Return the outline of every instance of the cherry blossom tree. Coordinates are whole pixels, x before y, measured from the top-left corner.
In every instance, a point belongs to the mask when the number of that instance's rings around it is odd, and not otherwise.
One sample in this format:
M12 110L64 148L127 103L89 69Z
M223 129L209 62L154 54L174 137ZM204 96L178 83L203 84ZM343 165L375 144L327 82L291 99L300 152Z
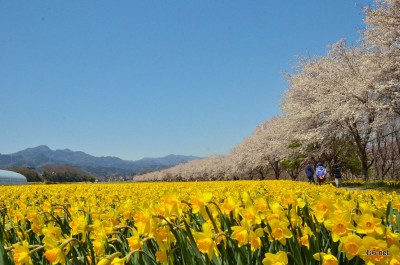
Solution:
M201 159L193 160L187 163L180 164L170 168L160 171L152 172L137 176L133 179L136 181L177 181L200 180L222 180L231 179L233 175L232 170L232 166L230 162L230 157L226 156L212 156Z
M264 172L268 168L273 170L275 179L279 179L282 169L282 161L288 153L288 147L292 138L290 133L287 128L290 123L287 116L278 116L261 123L253 132L252 136L244 139L242 143L236 146L231 152L232 160L235 166L237 172L249 172L250 175L256 170L262 179L266 177Z
M400 0L377 0L374 8L365 7L365 18L366 28L363 32L363 40L364 48L368 50L368 55L365 59L365 66L368 70L372 81L370 85L375 91L377 96L376 105L377 108L390 111L400 115Z
M345 134L351 136L362 166L362 176L368 180L368 170L372 164L368 152L368 144L374 129L374 123L377 116L377 110L373 105L374 91L370 85L371 81L367 70L364 66L364 58L366 51L358 47L348 47L344 41L334 44L326 57L307 59L301 59L297 74L288 75L290 87L285 95L282 106L283 110L289 115L294 117L296 128L302 128L304 132L299 134L298 138L310 143L315 141L323 143L334 137Z
M365 17L366 29L363 33L365 41L370 44L381 47L389 49L394 47L399 48L400 42L400 0L376 0L375 3L376 3L374 8L366 7L364 11L365 13Z

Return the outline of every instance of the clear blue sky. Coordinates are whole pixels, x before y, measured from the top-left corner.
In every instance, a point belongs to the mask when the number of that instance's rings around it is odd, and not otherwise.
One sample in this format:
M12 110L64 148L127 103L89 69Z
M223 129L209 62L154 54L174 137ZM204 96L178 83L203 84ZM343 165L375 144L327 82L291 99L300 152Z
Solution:
M250 135L257 124L280 113L280 99L287 86L281 71L290 71L298 55L321 55L326 53L328 45L344 38L355 44L363 25L362 6L369 4L368 0L243 1L51 1L0 1L0 153L6 154L43 144L53 149L69 148L98 156L115 156L131 160L175 154L205 156L216 154L226 154L245 137Z

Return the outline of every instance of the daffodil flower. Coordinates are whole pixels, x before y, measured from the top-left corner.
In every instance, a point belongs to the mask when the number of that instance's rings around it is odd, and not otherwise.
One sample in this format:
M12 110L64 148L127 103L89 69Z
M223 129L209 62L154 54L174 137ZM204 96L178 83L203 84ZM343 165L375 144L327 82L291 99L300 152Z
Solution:
M337 215L331 214L328 219L324 220L324 224L327 229L331 231L333 241L335 242L339 241L340 237L345 236L351 232L355 230L355 228L351 223L351 217L350 213L344 213L340 215Z
M262 228L258 228L253 231L251 227L244 218L241 223L241 226L233 226L230 228L234 231L230 237L238 241L238 246L240 247L244 245L249 244L251 245L251 250L254 251L260 248L261 246L261 241L260 237L264 236L264 232Z
M322 265L337 265L339 264L337 258L331 254L323 253L325 252L321 252L319 253L315 253L313 256L313 258L317 260L322 262Z
M309 237L314 236L313 232L311 231L310 227L306 226L303 228L301 228L302 234L302 236L298 238L299 243L303 246L306 246L308 250L309 248Z
M207 254L210 259L211 259L214 253L218 256L218 250L216 244L215 240L214 242L215 235L212 231L211 228L208 223L203 223L202 228L202 232L193 232L193 237L195 238L196 244L200 252L203 253Z
M129 246L130 250L132 251L141 249L141 248L143 244L139 234L138 233L136 229L132 229L132 231L133 235L127 239Z
M344 252L345 252L346 256L347 259L350 260L354 258L354 257L358 255L360 248L362 244L362 239L358 236L354 234L350 234L348 235L340 238L339 251Z
M97 264L98 265L124 265L125 263L125 258L119 259L121 258L117 258L122 254L118 252L116 252L100 260Z
M275 254L269 253L265 253L265 257L262 261L263 265L287 265L288 263L288 257L285 251L280 251Z
M287 222L281 221L275 219L270 222L269 223L271 230L270 235L270 239L271 241L276 240L280 242L281 244L286 245L286 239L289 238L293 237L293 236L292 232L288 229L288 225ZM266 226L266 228L264 228L265 232L269 233L269 231Z
M44 246L46 250L44 254L45 258L52 264L59 264L57 263L65 264L65 257L66 259L64 252L61 247L61 245L57 240L57 239L51 236L45 236L43 240Z
M192 196L190 200L190 203L192 208L192 212L195 213L199 213L199 211L201 215L206 216L206 214L205 207L206 203L210 202L212 198L212 193L210 192L200 193L202 192L197 192L196 196Z
M359 250L359 254L362 259L368 264L375 264L380 265L387 264L387 263L389 259L389 255L386 255L386 252L388 252L388 249L386 241L382 240L376 239L370 236L365 236L362 240L362 244Z
M389 248L390 258L389 264L392 265L400 265L400 249L397 245L393 245Z
M321 196L323 197L318 198L313 206L311 207L312 209L313 210L318 222L324 222L331 212L332 214L334 210L334 207L332 203L332 199L325 196Z
M382 220L378 218L376 218L371 214L367 213L360 216L356 216L354 219L357 224L356 231L357 233L362 234L366 234L370 236L376 235L374 234L381 235L384 233L384 229L382 223L381 225Z
M29 244L25 239L22 243L22 245L20 244L13 244L12 246L14 247L13 258L16 265L24 265L28 264L31 265L32 263L32 261L30 257L29 248Z

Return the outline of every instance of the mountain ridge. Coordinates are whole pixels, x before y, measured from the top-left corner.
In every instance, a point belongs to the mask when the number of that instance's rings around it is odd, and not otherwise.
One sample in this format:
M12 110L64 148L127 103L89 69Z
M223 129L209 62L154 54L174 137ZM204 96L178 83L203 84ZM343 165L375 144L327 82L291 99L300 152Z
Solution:
M195 159L199 159L201 157L169 154L169 155L162 157L154 158L148 157L137 160L126 160L113 156L103 156L97 157L86 153L82 151L73 151L67 148L52 150L46 145L40 145L36 147L30 147L14 153L8 154L0 154L0 168L6 168L12 166L23 166L34 167L39 169L48 164L67 164L72 165L81 169L87 173L100 177L104 177L117 175L121 175L125 176L132 175L145 171L152 171L167 168L181 163L185 163Z

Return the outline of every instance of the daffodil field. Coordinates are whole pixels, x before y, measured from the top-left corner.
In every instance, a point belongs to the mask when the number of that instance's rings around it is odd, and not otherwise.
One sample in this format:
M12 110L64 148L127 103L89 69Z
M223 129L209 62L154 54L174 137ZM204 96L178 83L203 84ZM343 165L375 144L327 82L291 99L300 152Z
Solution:
M0 186L0 264L97 264L101 265L144 264L236 264L400 264L400 195L375 191L351 191L328 185L319 186L301 182L280 180L272 181L192 182L98 184Z

